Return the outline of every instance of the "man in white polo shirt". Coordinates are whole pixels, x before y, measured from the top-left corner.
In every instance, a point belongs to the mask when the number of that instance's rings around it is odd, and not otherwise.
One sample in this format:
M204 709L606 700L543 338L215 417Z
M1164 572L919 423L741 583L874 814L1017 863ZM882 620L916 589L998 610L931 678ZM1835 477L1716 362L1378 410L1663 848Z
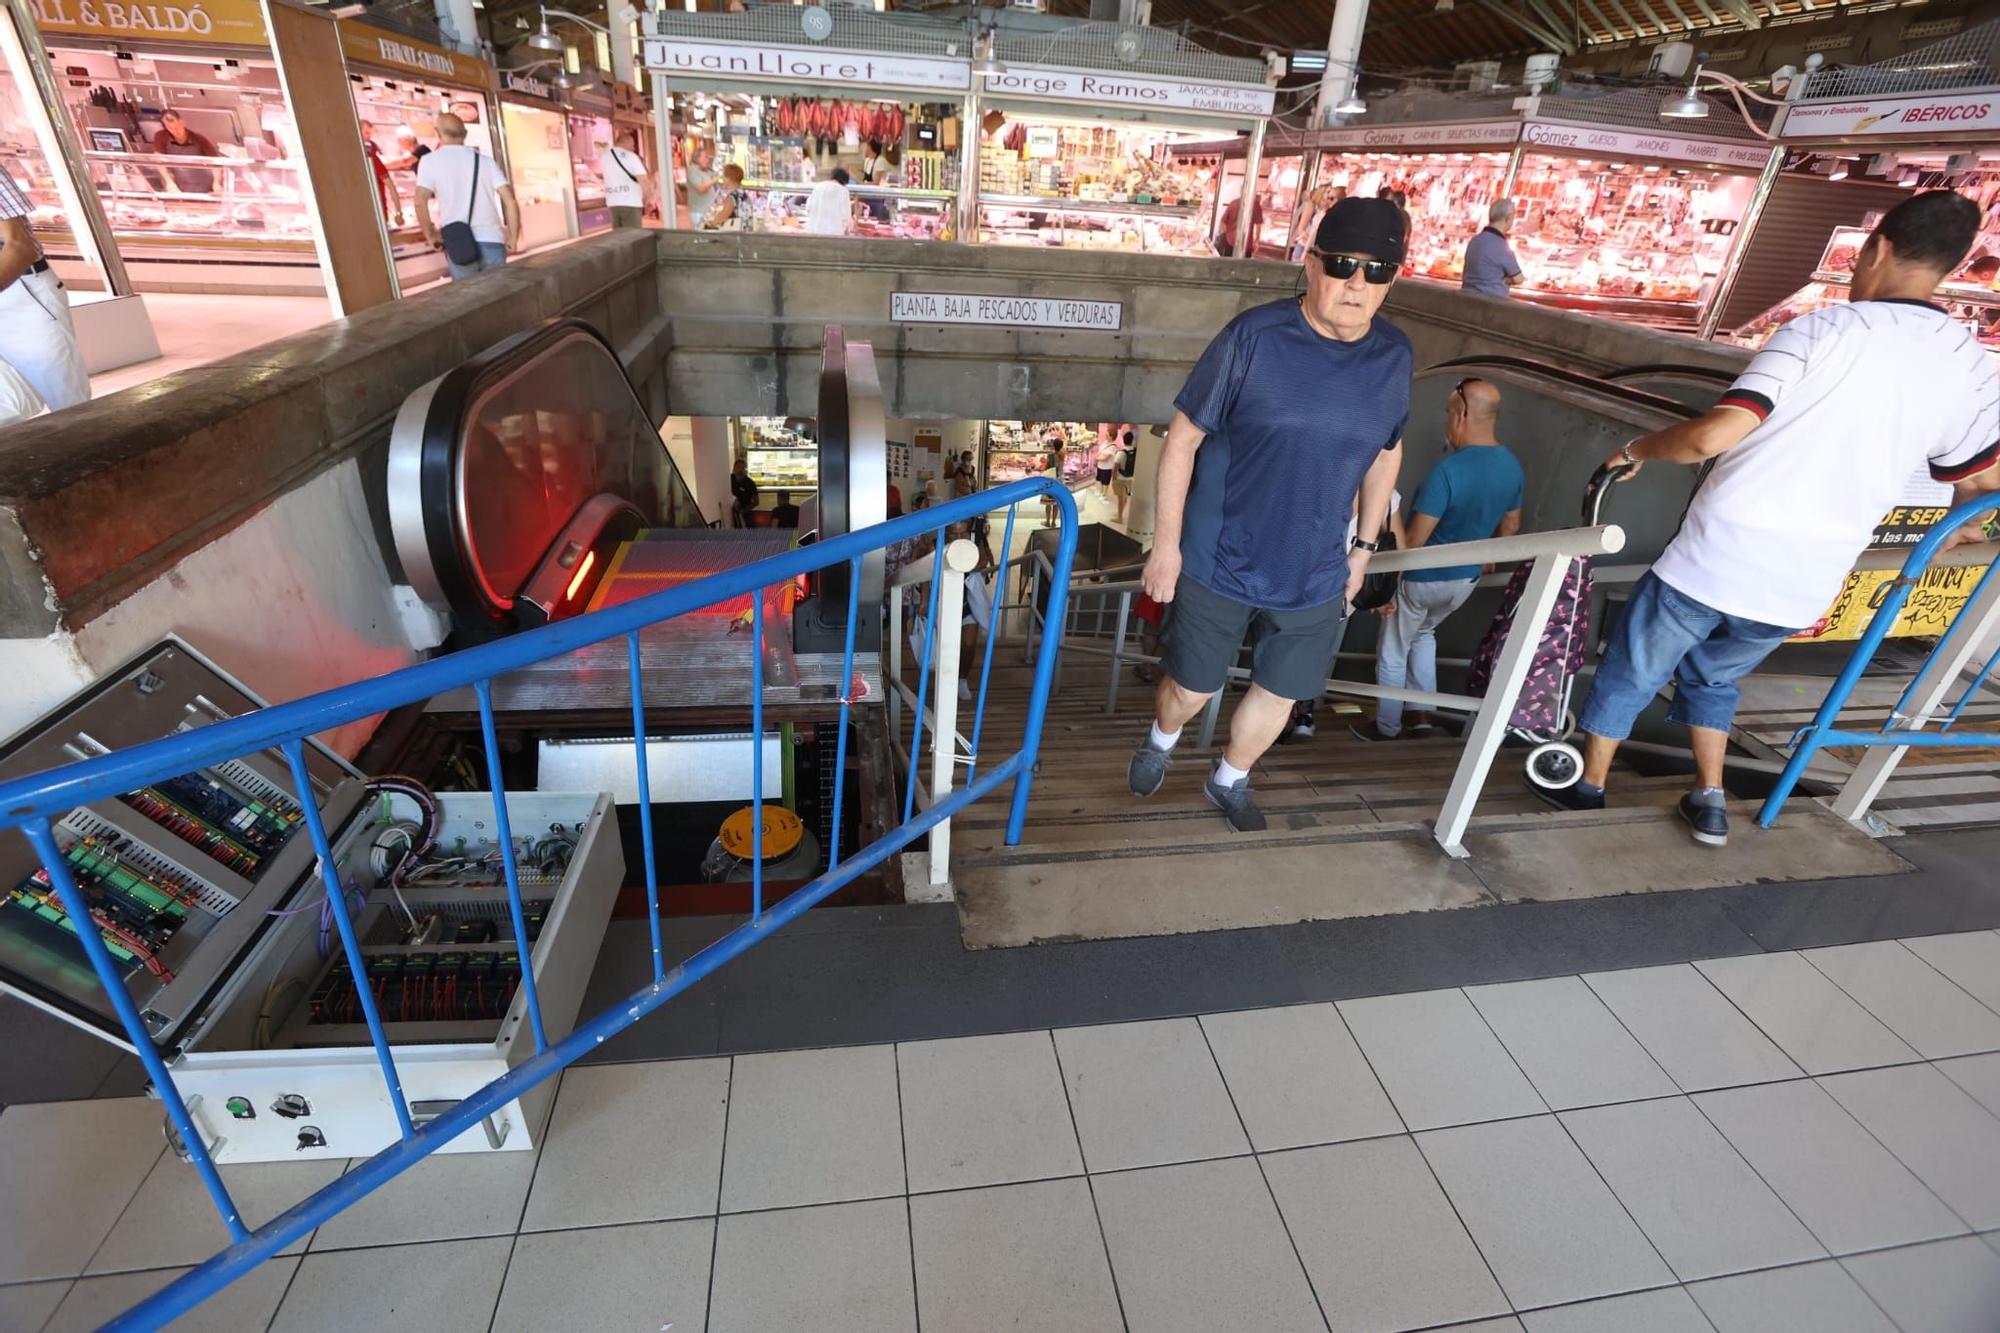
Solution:
M1912 196L1889 212L1858 253L1848 302L1808 314L1783 325L1708 415L1635 440L1608 461L1633 471L1648 461L1717 464L1689 507L1679 534L1638 585L1609 640L1579 724L1587 736L1584 779L1571 789L1536 792L1560 809L1600 809L1613 755L1639 715L1671 677L1677 686L1668 718L1690 728L1697 772L1695 789L1679 806L1697 842L1724 846L1728 828L1722 783L1727 739L1739 696L1738 682L1787 638L1818 620L1831 605L1878 523L1919 468L1954 487L1958 502L2000 489L2000 379L1972 330L1929 302L1939 282L1965 259L1981 225L1981 209L1961 194L1937 191Z
M507 178L493 157L467 145L467 126L457 115L443 112L434 119L442 145L425 156L418 167L415 210L421 231L434 248L443 248L440 229L458 223L468 224L477 246L477 259L460 260L447 256L448 275L456 281L505 264L508 255L518 244L521 223L517 199ZM437 217L432 216L432 199L437 203Z
M644 161L637 153L637 133L629 128L617 131L616 143L604 151L598 167L605 186L606 200L612 214L614 229L643 229L645 208L650 193L649 174Z

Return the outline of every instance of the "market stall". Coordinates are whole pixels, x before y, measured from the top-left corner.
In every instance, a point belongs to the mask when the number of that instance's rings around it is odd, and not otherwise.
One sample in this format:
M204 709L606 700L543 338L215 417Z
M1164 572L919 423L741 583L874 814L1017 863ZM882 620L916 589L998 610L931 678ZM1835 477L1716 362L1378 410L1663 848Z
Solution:
M749 475L759 488L762 509L769 510L777 505L779 493L787 494L794 505L817 493L819 478L819 450L813 421L808 418L763 417L739 417L730 420L731 456L747 459Z
M310 213L301 179L293 120L255 4L225 3L206 9L199 25L178 7L162 6L157 24L139 6L43 5L38 26L65 100L60 109L81 140L89 185L103 201L115 244L135 287L143 291L241 291L318 295L322 285ZM37 232L52 263L65 280L88 288L98 281L69 225L56 170L23 125L0 126L0 162L28 188Z
M960 185L961 113L972 82L963 26L946 20L809 8L798 13L686 14L664 9L656 15L657 35L645 42L645 61L654 78L655 115L668 138L678 129L676 183L685 189L685 164L705 147L718 174L730 162L744 170L748 215L730 224L756 230L802 229L804 200L813 185L841 166L849 173L856 202L854 233L928 239L955 236L953 209Z
M467 121L469 143L476 125L483 136L492 115L492 68L479 60L362 24L341 22L341 42L362 134L374 147L390 176L385 221L398 284L403 291L446 275L444 256L424 240L415 210L416 170L422 156L440 145L434 117L449 110Z
M517 71L500 71L500 107L507 168L521 214L520 250L527 251L560 242L578 234L577 200L566 111L556 97L556 89L544 79Z
M609 86L572 88L566 118L578 231L582 236L611 228L611 216L602 176L603 163L613 140L613 100Z
M1023 32L1000 44L1007 70L985 78L977 186L979 237L996 243L1206 255L1217 253L1217 225L1234 195L1219 172L1183 165L1173 154L1174 147L1247 132L1255 159L1276 100L1261 62L1217 56L1189 46L1148 50L1142 42L1180 41L1171 35L1129 39L1129 61L1114 50L1098 54L1080 37L1060 59L1080 62L1075 66L1033 62L1049 45ZM1151 68L1165 68L1169 59L1206 64L1209 76L1161 78ZM1106 59L1107 69L1081 67L1092 56Z
M1078 422L992 421L983 424L985 482L989 487L1044 474L1051 461L1056 465L1059 477L1069 485L1078 485L1095 478L1094 449L1098 441L1098 427Z

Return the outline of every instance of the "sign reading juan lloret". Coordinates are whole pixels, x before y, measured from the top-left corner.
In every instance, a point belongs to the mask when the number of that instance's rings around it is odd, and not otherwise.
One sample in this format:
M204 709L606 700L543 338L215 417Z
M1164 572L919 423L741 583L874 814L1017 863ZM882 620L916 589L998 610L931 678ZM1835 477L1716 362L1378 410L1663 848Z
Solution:
M892 292L891 297L892 322L985 325L1011 327L1073 329L1114 332L1122 328L1122 302L935 292Z

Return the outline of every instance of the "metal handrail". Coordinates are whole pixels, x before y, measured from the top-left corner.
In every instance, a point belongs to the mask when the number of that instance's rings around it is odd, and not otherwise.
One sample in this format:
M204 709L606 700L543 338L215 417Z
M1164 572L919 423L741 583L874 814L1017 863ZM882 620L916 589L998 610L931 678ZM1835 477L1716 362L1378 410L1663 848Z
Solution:
M1956 730L1966 707L2000 668L2000 648L1996 648L1949 709L1945 703L1979 650L2000 630L2000 565L1990 544L1941 550L1945 541L1970 522L1992 511L2000 500L1989 496L1962 503L1943 517L1911 551L1811 722L1796 735L1789 763L1757 816L1761 827L1770 827L1820 747L1853 746L1869 750L1831 802L1834 814L1868 828L1869 808L1910 748L2000 747L2000 733ZM1934 566L1976 563L1983 558L1988 567L1878 731L1866 732L1839 729L1840 713L1922 577ZM1926 730L1943 713L1936 730Z
M1021 503L1053 494L1065 517L1051 606L1060 609L1075 548L1075 501L1057 483L1031 478L633 600L311 696L0 784L0 829L22 829L72 921L91 922L89 907L56 840L51 820L92 802L278 746L286 753L344 956L357 978L368 972L304 760L304 738L454 689L476 690L510 913L518 940L527 939L492 703L492 678L607 640L626 637L632 686L635 756L646 846L646 897L652 928L653 976L638 990L552 1043L541 1026L532 953L524 947L521 987L535 1041L534 1055L419 1127L413 1121L390 1043L367 987L358 997L401 1133L399 1140L252 1232L241 1218L173 1077L96 929L79 929L76 936L224 1222L233 1243L106 1326L115 1330L161 1328L580 1058L801 914L1009 781L1014 783L1006 837L1018 843L1025 819L1058 644L1046 638L1035 669L1022 745L1013 755L967 773L962 786L949 762L934 780L930 806L842 861L839 846L841 786L836 784L828 870L767 909L763 900L762 746L752 746L752 910L750 920L669 969L661 941L640 661L640 632L649 626L748 594L751 601L752 732L762 734L765 591L831 565L848 565L848 610L841 681L853 682L861 561L879 548L970 518L1006 506L1011 516ZM840 698L839 764L843 764L853 697ZM940 706L937 733L951 735L952 711ZM934 613L924 649L929 660L938 622Z

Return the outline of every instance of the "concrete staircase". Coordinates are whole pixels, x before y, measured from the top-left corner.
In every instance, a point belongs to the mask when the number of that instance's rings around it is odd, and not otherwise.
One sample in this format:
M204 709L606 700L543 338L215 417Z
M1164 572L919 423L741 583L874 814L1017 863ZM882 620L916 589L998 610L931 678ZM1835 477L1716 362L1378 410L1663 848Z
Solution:
M1582 815L1550 810L1525 791L1520 751L1504 750L1489 776L1462 862L1443 855L1429 830L1463 750L1454 734L1371 745L1350 735L1347 724L1365 717L1353 703L1321 701L1315 738L1271 749L1251 778L1272 827L1257 835L1232 834L1200 794L1201 782L1217 751L1197 748L1192 725L1163 792L1142 802L1126 790L1125 762L1149 723L1152 690L1128 675L1115 716L1104 714L1108 661L1072 654L1048 714L1025 840L1018 848L1004 846L1006 803L994 798L953 822L953 878L969 945L1157 934L1555 898L1901 870L1904 863L1838 822L1803 807L1779 829L1753 836L1750 810L1739 811L1733 846L1719 854L1689 841L1671 809L1686 786L1682 777L1617 776L1614 809ZM982 749L1003 755L1019 744L1030 677L1015 646L1000 646ZM1215 744L1225 741L1232 698L1225 705Z

